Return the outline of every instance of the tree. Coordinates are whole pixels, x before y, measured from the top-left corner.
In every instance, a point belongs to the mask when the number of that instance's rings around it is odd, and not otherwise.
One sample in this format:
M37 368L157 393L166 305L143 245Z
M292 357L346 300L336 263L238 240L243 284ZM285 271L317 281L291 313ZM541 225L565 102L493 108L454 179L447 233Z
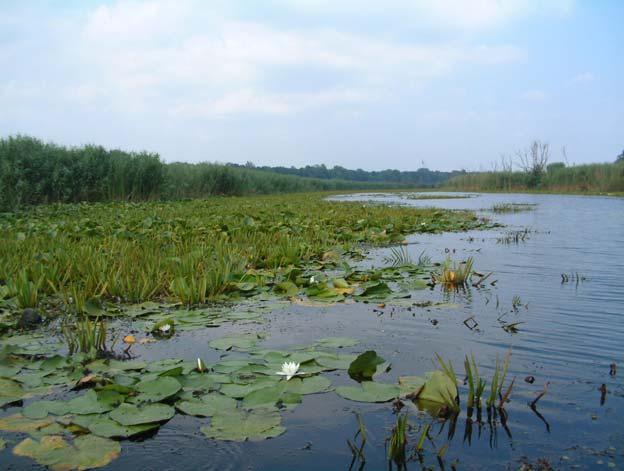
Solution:
M530 188L538 187L541 182L542 177L545 173L550 154L549 144L535 139L532 144L527 148L516 151L517 162L518 166L528 175L528 181L527 183Z
M616 161L616 163L620 163L624 162L624 150L617 156Z

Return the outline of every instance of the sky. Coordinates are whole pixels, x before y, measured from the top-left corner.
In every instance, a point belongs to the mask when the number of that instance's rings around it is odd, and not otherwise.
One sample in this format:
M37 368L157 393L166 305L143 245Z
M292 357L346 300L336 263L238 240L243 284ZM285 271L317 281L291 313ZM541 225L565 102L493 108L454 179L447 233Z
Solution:
M550 144L552 161L564 161L561 150L565 145L568 164L613 161L624 148L624 1L618 0L229 0L82 1L0 0L0 137L22 133L66 145L99 144L112 149L158 152L165 161L253 162L257 165L299 166L321 164L351 168L415 170L423 166L439 170L485 170L537 138Z

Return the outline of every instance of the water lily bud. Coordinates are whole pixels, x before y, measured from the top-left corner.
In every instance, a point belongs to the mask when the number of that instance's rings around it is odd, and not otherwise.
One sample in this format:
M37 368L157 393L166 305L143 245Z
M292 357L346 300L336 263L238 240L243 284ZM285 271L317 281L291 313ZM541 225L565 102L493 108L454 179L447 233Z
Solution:
M197 371L201 373L201 372L205 372L207 369L205 364L201 358L197 358Z
M127 335L123 338L123 342L130 345L134 344L136 341L135 337L132 335Z

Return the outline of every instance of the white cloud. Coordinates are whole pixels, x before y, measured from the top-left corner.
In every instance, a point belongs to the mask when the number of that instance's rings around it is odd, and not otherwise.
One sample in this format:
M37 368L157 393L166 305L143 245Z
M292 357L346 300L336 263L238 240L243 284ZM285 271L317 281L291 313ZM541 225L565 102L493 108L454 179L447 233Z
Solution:
M521 98L524 100L535 102L541 102L546 100L547 99L547 95L544 91L540 90L529 90L521 94Z
M190 0L179 1L162 0L148 3L121 3L97 8L90 13L80 35L82 40L60 53L74 57L80 68L91 72L75 83L77 100L105 100L108 106L137 111L153 109L179 116L185 111L197 116L226 115L245 112L278 114L325 106L369 101L391 92L399 84L428 81L448 74L462 64L496 64L522 60L524 52L512 46L446 42L433 43L401 42L391 39L319 28L297 29L280 28L257 22L232 20L221 10L215 10ZM274 68L300 68L304 70L311 67L329 72L338 71L347 77L349 83L329 84L318 90L298 94L269 92L263 89L263 83L271 79Z
M593 81L594 79L594 75L590 72L584 72L573 77L572 81L575 82L586 82Z
M368 15L400 14L408 15L429 26L439 28L474 31L478 30L501 27L514 20L525 18L535 13L565 15L571 11L575 0L552 0L545 2L538 0L387 0L382 2L361 0L342 0L338 2L331 0L277 0L282 4L311 13L323 14Z

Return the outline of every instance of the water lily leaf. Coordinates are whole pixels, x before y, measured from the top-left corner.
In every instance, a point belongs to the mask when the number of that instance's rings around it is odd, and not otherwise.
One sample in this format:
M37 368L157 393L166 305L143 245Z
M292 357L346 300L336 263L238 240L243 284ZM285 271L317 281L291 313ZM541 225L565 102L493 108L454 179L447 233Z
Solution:
M232 441L261 440L278 436L285 432L285 428L281 427L281 417L278 412L264 409L256 409L251 411L236 410L218 414L213 417L209 427L202 427L201 431L209 438Z
M51 418L35 419L25 418L22 414L16 414L0 418L0 430L10 432L20 432L24 433L36 431L52 423Z
M220 350L225 350L227 351L233 349L244 351L249 350L256 346L258 339L257 335L253 334L242 334L244 335L228 336L213 340L209 344L210 347Z
M374 382L370 381L361 382L361 386L342 386L336 388L336 393L345 398L353 401L364 402L387 402L395 398L399 395L400 391L398 387L394 385Z
M264 407L269 408L275 405L281 398L286 389L286 385L283 383L278 383L278 384L252 391L243 397L242 406L245 408L251 408Z
M296 377L286 382L286 391L292 393L303 395L327 392L332 390L331 382L328 378L321 376L312 376L310 377L306 377L300 378Z
M274 292L279 294L283 294L287 296L294 296L299 292L299 288L296 284L291 281L284 281L275 285Z
M59 415L64 415L69 413L69 404L63 401L59 401L41 400L42 401L32 402L22 409L22 414L26 417L32 419L41 419L46 417L50 414Z
M237 405L237 401L229 397L219 394L214 393L203 396L200 400L186 401L178 401L175 406L177 409L185 414L201 417L210 417L220 412L236 409Z
M158 403L154 404L147 404L142 406L138 406L124 403L115 409L109 414L111 418L120 424L125 426L138 425L156 422L160 422L168 420L175 415L175 411L173 407L163 404Z
M23 390L21 385L17 382L10 379L0 378L0 407L3 407L4 405L16 402L22 399L26 396L26 392Z
M221 393L230 397L239 399L244 397L251 392L260 389L273 385L281 378L277 377L261 377L254 381L246 384L238 384L230 383L222 385L220 391Z
M82 415L85 414L91 414L108 412L114 408L119 401L120 398L118 394L113 398L109 398L109 396L98 395L94 390L88 390L86 393L71 400L67 404L69 413ZM101 396L103 400L99 400Z
M350 365L357 357L357 355L346 354L332 355L326 354L316 356L315 361L321 366L327 369L333 369L331 370L339 369L344 370L348 369Z
M416 376L402 376L398 379L401 396L412 395L417 395L425 384L426 381L425 378Z
M372 351L367 351L358 356L350 365L348 369L348 373L351 378L357 381L366 381L371 380L373 376L377 371L378 366L384 363L384 359L378 356L376 352L371 350Z
M147 365L145 369L150 372L155 372L159 373L165 371L167 371L173 368L177 368L182 363L182 359L165 359L151 362Z
M65 433L65 427L60 424L56 422L41 428L35 431L29 432L30 437L38 439L42 438L43 436L52 435L57 435Z
M95 435L106 438L127 438L142 434L160 427L160 423L149 423L136 425L124 426L113 420L105 417L98 417L88 424L87 428Z
M181 383L184 390L193 391L203 391L207 392L219 389L220 385L215 379L213 375L202 373L193 373L188 375L182 376L178 379Z
M2 451L6 446L6 442L5 440L0 438L0 451Z
M457 384L448 375L441 371L435 371L426 374L426 381L423 388L418 395L418 400L429 401L444 404L446 403L445 398L450 398L454 400L457 396Z
M392 289L384 282L372 282L367 284L362 292L357 296L359 297L379 299L382 299L393 293Z
M173 396L182 389L182 386L178 380L170 376L162 376L153 380L141 381L135 385L136 391L140 393L136 398L141 402L159 402Z
M14 448L13 453L18 456L30 457L40 464L48 467L55 471L62 471L75 469L83 470L102 467L107 465L119 456L121 449L119 442L91 435L77 436L71 445L64 440L62 436L45 436L39 441L27 438L21 442Z
M356 339L347 337L328 337L326 338L322 338L315 342L315 346L316 345L320 347L331 348L341 348L354 346L360 343L360 341Z

